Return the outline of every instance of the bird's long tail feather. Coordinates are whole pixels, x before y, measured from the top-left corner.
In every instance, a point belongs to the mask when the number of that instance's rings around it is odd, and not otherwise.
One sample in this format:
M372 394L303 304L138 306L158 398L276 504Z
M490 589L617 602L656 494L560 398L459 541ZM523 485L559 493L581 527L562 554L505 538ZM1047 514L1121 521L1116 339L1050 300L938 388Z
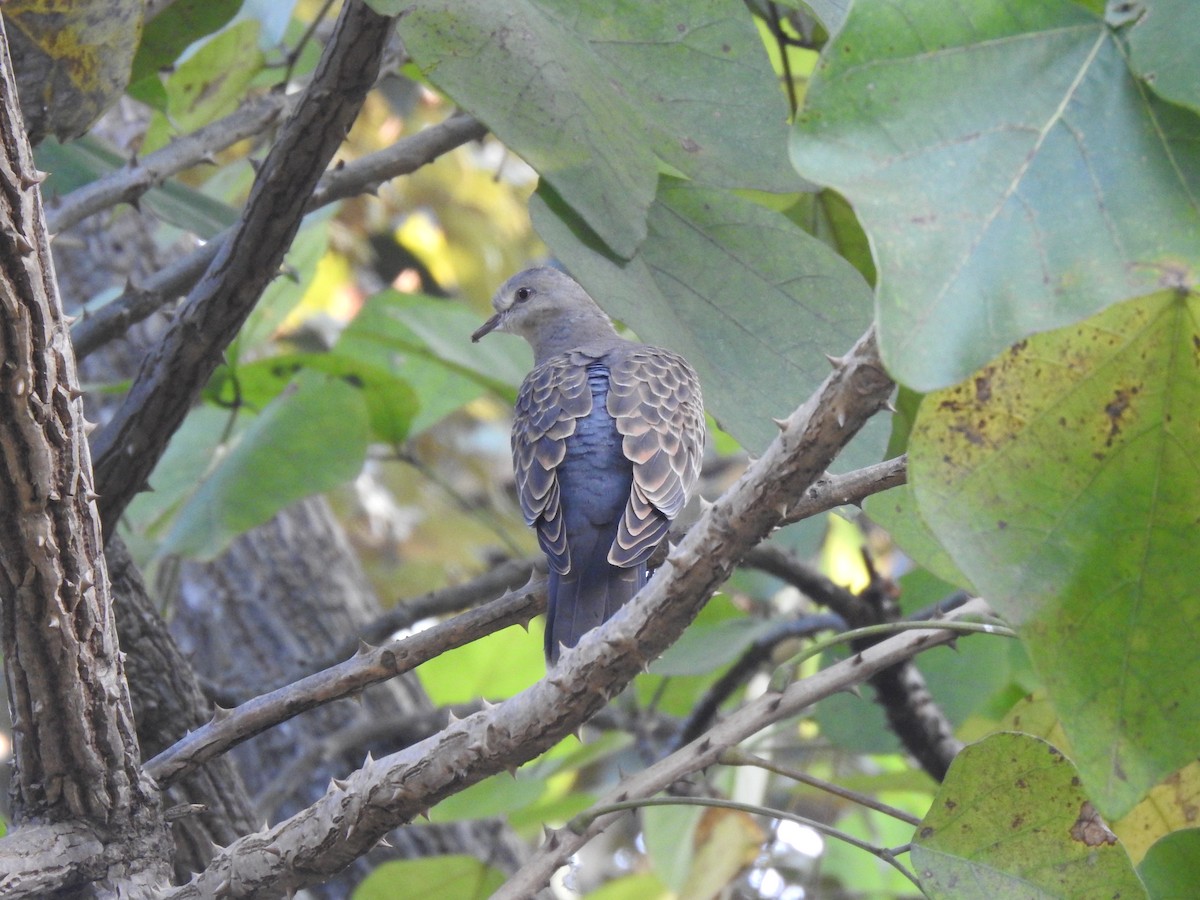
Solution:
M557 662L561 646L573 647L585 633L606 621L647 582L646 564L625 568L613 566L606 559L611 540L598 538L585 556L578 545L572 547L580 564L567 576L551 571L548 584L549 603L545 640L545 651L548 662L552 665Z

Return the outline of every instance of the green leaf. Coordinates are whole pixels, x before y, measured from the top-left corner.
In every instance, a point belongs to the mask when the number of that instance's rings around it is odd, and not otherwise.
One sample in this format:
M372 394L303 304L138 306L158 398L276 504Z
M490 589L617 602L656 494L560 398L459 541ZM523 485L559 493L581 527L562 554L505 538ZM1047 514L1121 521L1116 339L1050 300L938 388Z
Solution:
M1079 787L1072 764L1048 743L1023 735L1002 732L964 749L953 762L946 778L914 837L912 856L924 893L932 899L975 900L1104 897L1129 899L1146 896L1126 854Z
M25 127L34 145L50 133L65 141L81 135L120 97L129 82L130 70L142 31L145 6L144 0L8 0L3 4L6 27L6 56L11 56L10 72L15 74Z
M1188 829L1170 834L1156 843L1138 868L1151 900L1192 900L1200 883L1200 829Z
M913 494L912 483L900 485L867 498L862 507L872 521L884 528L899 547L915 562L945 581L965 589L972 589L969 581L956 566L951 555L942 545L922 517Z
M149 479L150 489L135 496L122 520L139 533L154 535L160 532L172 513L195 491L200 475L208 468L214 455L218 453L227 428L232 428L231 437L244 429L244 422L236 418L231 411L201 404L193 409L173 436Z
M1200 721L1200 658L1194 650L1200 619L1190 561L1200 540L1195 498L1200 497L1200 300L1171 291L1118 305L1086 322L1023 341L958 387L925 396L910 441L910 477L921 515L970 581L1020 633L1074 747L1074 758L1097 805L1113 818L1124 814L1150 787L1200 753L1200 731L1178 723Z
M1131 68L1160 96L1169 101L1188 106L1200 112L1200 60L1196 51L1200 35L1195 18L1196 8L1193 0L1144 0L1145 11L1131 30L1128 36Z
M212 396L227 402L235 399L252 409L262 409L287 390L297 376L304 372L319 372L340 380L358 389L361 399L365 403L372 436L381 441L394 444L402 443L408 436L418 408L416 395L408 384L386 369L335 349L329 352L284 354L259 360L218 374L209 390Z
M521 0L467 5L446 0L418 5L399 22L400 31L423 72L438 86L488 124L498 138L528 162L619 258L630 258L646 235L646 214L653 200L660 158L683 174L711 184L789 191L802 185L784 159L785 103L749 15L736 4L710 0L619 4L617 9L562 0Z
M512 626L439 656L421 665L417 671L422 684L436 706L476 701L481 698L498 701L513 696L533 684L545 674L540 629L533 627L528 630Z
M706 674L732 663L744 653L754 641L778 625L773 620L743 617L726 620L709 626L695 626L688 629L676 644L672 645L663 656L651 665L652 673L665 676Z
M431 809L429 815L430 821L440 823L506 816L534 805L545 794L547 786L544 780L522 776L514 778L505 772L483 780L444 800Z
M485 900L506 881L504 873L472 857L463 855L443 855L407 860L385 862L374 869L354 890L353 900L395 900L398 896L408 900Z
M693 863L695 834L704 812L701 807L660 805L644 807L640 812L645 847L655 873L678 894L686 884Z
M388 16L393 16L398 15L412 4L406 0L365 0L367 5L381 15Z
M1153 788L1129 814L1116 821L1113 826L1134 862L1140 865L1154 844L1172 832L1195 827L1200 806L1200 760L1194 760Z
M790 142L792 158L800 173L835 188L849 199L870 237L880 274L877 303L880 349L895 378L921 391L956 383L1005 347L1033 333L1075 322L1112 304L1170 284L1194 284L1200 256L1200 119L1184 109L1161 102L1129 71L1121 42L1099 17L1066 0L1013 4L1003 0L978 0L949 15L943 0L917 0L902 6L883 0L856 2L842 30L827 47ZM1196 33L1186 20L1171 22L1181 33Z
M262 68L264 59L258 43L259 22L247 19L227 29L210 40L180 65L167 80L168 116L181 133L190 132L232 111L237 106L254 75Z
M870 322L871 291L860 274L849 264L783 216L724 191L664 178L648 219L649 236L629 262L615 261L593 242L588 243L583 227L553 195L542 189L530 202L534 225L559 258L609 313L633 326L641 339L685 354L701 376L706 406L720 424L751 452L762 450L778 432L770 418L787 416L828 374L830 365L823 354L831 347L849 348Z
M434 298L385 291L372 296L336 342L335 351L343 356L370 363L403 379L414 390L420 409L411 425L412 432L419 432L483 393L487 387L515 399L516 388L529 367L530 353L524 342L499 340L470 344L469 336L482 321L467 308Z
M141 41L132 64L131 84L146 79L157 81L159 71L171 66L183 51L194 42L224 27L241 8L242 0L177 0L161 10L143 29Z
M193 495L184 503L160 550L161 555L173 553L209 560L221 552L235 536L265 522L290 503L353 479L362 466L368 442L367 407L361 392L342 380L317 377L301 380L266 407L202 481Z

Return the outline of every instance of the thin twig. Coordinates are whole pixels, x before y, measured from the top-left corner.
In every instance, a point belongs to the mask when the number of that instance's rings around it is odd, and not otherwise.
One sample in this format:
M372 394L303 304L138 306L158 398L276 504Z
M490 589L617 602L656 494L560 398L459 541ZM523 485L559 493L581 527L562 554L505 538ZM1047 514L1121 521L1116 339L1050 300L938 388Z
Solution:
M722 808L801 824L862 850L880 859L898 870L919 889L921 885L915 876L896 859L896 851L872 845L838 829L817 820L786 811L734 801L699 797L650 797L595 806L571 820L565 828L581 833L599 817L650 806L690 806Z
M723 765L756 767L802 783L859 805L876 811L915 827L921 824L920 819L865 794L848 789L801 771L735 748L731 748L720 755L719 762Z

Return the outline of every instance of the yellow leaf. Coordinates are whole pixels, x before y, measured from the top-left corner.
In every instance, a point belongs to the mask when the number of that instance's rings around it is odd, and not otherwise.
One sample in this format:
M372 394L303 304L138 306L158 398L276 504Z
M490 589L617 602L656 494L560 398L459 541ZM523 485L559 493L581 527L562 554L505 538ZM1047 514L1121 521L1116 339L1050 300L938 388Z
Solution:
M65 140L82 134L125 90L143 25L144 0L9 0L4 5L4 17L24 115L31 140L36 143L49 133Z

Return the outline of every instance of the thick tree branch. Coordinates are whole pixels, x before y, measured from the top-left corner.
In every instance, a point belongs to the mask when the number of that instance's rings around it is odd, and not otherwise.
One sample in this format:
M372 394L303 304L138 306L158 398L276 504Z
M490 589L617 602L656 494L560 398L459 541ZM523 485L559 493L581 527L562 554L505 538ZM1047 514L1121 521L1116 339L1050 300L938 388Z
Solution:
M303 712L356 693L366 687L400 675L453 648L463 646L497 630L517 624L525 624L545 608L545 576L536 576L525 587L508 592L493 602L453 618L411 636L374 648L363 645L355 657L244 703L233 711L221 710L210 723L190 733L147 763L146 770L161 785L167 786L237 744Z
M364 192L383 182L412 172L462 144L483 138L487 128L469 115L456 115L443 122L407 137L382 150L325 173L305 207L306 212ZM207 243L143 281L129 287L124 293L78 320L71 332L77 355L81 359L122 334L131 326L157 312L197 282L220 252L234 238L232 229L217 235Z
M274 276L298 229L310 195L355 117L378 72L380 59L394 21L376 13L360 0L351 0L345 6L308 89L265 160L231 239L223 243L204 277L191 292L178 317L157 348L146 358L125 400L93 444L101 516L106 529L112 529L131 498L142 489L166 445L220 361L224 351Z
M786 509L814 482L867 419L885 405L893 387L879 361L872 332L858 342L817 392L784 423L780 434L734 486L704 512L696 524L638 596L603 627L587 634L546 678L506 702L456 722L438 734L377 762L369 759L359 771L334 784L319 802L270 829L234 842L194 881L169 896L183 898L206 896L218 888L235 897L255 897L304 887L367 851L389 829L416 816L440 800L496 772L513 768L541 753L589 718L678 636L729 574L739 557L774 529Z

